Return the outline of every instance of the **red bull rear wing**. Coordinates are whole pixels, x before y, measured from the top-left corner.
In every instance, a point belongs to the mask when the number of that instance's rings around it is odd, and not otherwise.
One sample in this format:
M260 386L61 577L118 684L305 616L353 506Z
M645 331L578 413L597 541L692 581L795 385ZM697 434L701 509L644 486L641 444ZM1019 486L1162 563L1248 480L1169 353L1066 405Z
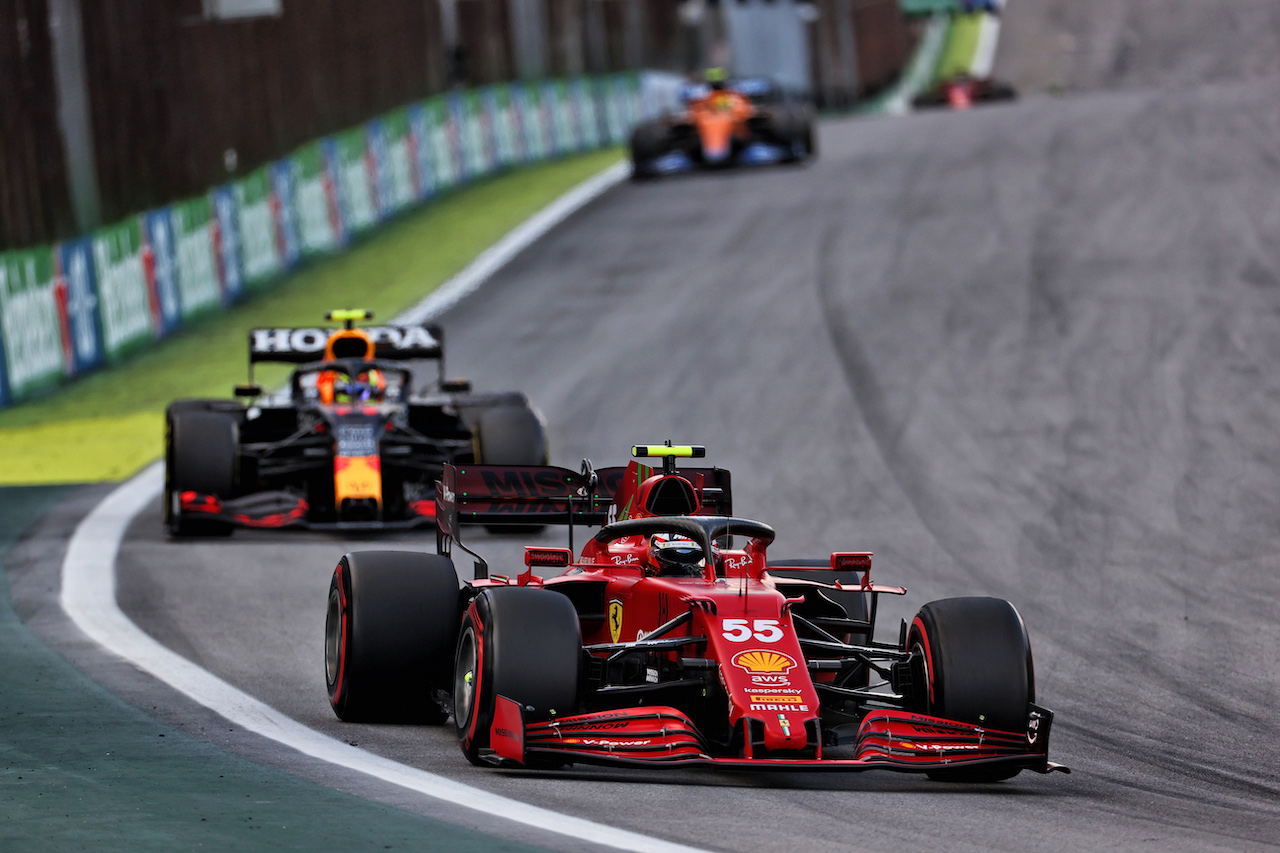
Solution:
M319 327L303 328L257 328L249 331L250 363L273 362L300 364L316 362L323 358L326 345L333 330ZM380 325L360 328L374 341L376 358L387 360L437 360L443 358L444 340L442 329L437 325L403 326Z

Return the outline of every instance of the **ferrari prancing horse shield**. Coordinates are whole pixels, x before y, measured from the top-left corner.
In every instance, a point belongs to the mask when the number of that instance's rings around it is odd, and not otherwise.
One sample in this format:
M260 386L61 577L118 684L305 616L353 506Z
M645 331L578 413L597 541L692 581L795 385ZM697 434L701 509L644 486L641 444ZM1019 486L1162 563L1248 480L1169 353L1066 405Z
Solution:
M617 600L611 600L609 604L609 623L612 641L615 643L619 642L622 630L623 612L623 606L621 601Z

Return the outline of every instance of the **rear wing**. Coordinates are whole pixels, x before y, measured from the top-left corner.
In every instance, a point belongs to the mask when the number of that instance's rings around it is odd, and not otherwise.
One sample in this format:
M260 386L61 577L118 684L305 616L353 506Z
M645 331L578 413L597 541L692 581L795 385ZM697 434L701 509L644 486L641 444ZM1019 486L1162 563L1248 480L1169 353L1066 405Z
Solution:
M319 327L307 328L262 328L249 330L249 363L272 362L302 364L322 360L332 330ZM376 359L399 361L421 359L444 361L444 338L442 329L437 324L404 326L369 326L360 328L374 340Z
M454 543L476 558L477 577L487 576L487 563L462 543L462 525L517 526L568 525L569 548L573 550L573 525L601 526L618 518L613 499L623 484L630 466L594 469L586 459L580 472L551 466L456 465L446 463L436 489L437 551L447 554ZM729 471L716 468L684 468L678 473L693 485L701 504L700 515L731 515L731 496Z

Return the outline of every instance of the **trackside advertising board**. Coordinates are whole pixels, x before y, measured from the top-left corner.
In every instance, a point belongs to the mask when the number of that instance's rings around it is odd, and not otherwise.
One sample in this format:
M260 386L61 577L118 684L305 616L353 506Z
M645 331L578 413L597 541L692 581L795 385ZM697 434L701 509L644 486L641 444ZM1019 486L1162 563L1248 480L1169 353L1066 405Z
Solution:
M351 239L439 194L502 169L622 141L645 114L645 77L631 73L597 77L500 84L444 94L402 107L359 126L303 145L288 155L195 198L175 202L53 246L0 253L0 407L16 403L69 378L112 363L128 352L171 334L200 314L225 309L249 292L267 288L300 263L341 250Z
M212 206L208 198L203 197L174 205L170 210L176 242L177 277L181 311L184 318L189 318L219 307L222 303L222 293L218 271L219 258L215 248L215 222Z
M67 376L74 376L101 365L104 360L102 323L100 319L92 241L87 238L65 242L54 247L53 252L55 294L60 300L59 308L66 313L65 330L69 340L64 343L64 352L67 356Z
M239 237L239 264L245 285L252 288L264 284L280 274L285 265L277 227L277 214L270 168L264 167L255 171L245 178L233 184L234 210Z
M55 294L52 255L48 249L0 254L0 331L3 335L8 392L17 400L35 391L53 385L63 378L65 366L63 344L57 298Z
M152 339L157 325L155 314L159 308L149 291L142 255L142 237L138 219L96 231L92 238L92 245L106 358L110 361Z

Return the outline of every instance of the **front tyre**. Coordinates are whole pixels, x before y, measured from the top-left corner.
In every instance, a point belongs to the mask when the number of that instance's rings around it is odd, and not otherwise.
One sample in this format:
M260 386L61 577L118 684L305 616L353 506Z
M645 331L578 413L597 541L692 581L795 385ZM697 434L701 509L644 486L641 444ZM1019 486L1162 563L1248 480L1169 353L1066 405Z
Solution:
M1005 731L1020 732L1026 729L1030 704L1035 701L1034 668L1029 640L1021 616L1008 600L983 597L941 599L924 605L914 619L908 637L908 648L917 654L923 665L924 694L920 697L919 710L930 715ZM995 782L1016 776L1021 768L979 767L928 773L931 779L958 782Z
M486 589L474 598L463 617L456 650L453 690L453 714L460 747L470 763L479 765L481 750L488 748L497 697L501 695L522 705L527 723L575 713L577 706L581 651L581 635L577 613L568 597L550 590L526 587Z
M184 517L179 511L178 503L182 492L188 491L215 496L224 501L235 494L239 443L239 422L235 412L214 410L207 407L207 401L182 401L171 405L166 415L166 434L164 504L164 521L169 533L174 536L227 536L233 532L232 525L219 519Z
M447 721L447 712L435 699L437 691L447 691L452 681L452 653L459 620L460 587L451 561L446 557L413 552L375 551L349 553L340 560L331 580L325 626L325 673L329 699L337 717L347 722L414 722L439 725Z

